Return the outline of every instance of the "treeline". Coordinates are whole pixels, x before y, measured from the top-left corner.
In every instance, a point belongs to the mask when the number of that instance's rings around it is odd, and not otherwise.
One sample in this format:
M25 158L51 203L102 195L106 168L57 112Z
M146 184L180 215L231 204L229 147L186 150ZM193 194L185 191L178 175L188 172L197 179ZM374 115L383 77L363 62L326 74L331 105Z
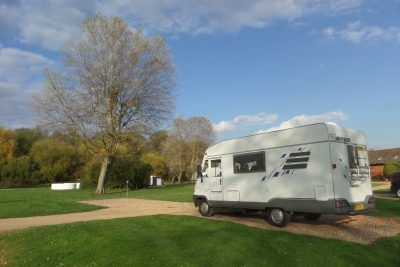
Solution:
M86 150L84 145L75 140L72 136L58 132L50 133L39 127L34 128L8 129L0 126L0 187L35 186L57 182L71 182L80 181L83 187L92 188L96 186L100 172L102 156L101 151L96 156ZM189 181L196 169L196 165L200 162L205 150L214 140L214 136L211 123L203 117L193 117L186 120L182 119L176 119L170 131L157 131L148 135L133 133L126 133L124 141L120 146L118 155L115 159L108 177L107 186L111 188L124 187L128 179L131 187L143 188L148 182L148 178L152 175L161 176L172 182L180 182Z

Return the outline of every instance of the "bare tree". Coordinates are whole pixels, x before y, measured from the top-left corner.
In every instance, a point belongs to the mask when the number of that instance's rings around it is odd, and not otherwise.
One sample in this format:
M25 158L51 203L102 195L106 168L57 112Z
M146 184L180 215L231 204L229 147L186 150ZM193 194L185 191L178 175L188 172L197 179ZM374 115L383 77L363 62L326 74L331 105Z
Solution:
M96 194L104 193L104 188L111 165L118 152L119 146L129 132L134 132L147 130L161 123L169 117L174 106L174 67L171 60L170 53L163 38L157 36L151 39L145 38L141 32L132 30L123 19L118 17L108 18L103 15L98 14L83 23L83 36L68 43L65 49L65 59L62 71L45 69L46 78L42 92L34 98L35 106L46 123L55 128L67 131L82 142L91 153L96 154L101 153L103 159Z
M192 117L186 120L180 119L176 119L168 137L166 146L167 148L167 155L169 167L174 176L178 177L178 181L180 184L183 173L186 173L190 178L196 170L196 167L202 158L206 148L214 142L215 136L212 125L206 118L199 116L195 117Z
M213 143L215 138L215 133L214 133L212 125L209 120L205 118L200 116L195 116L197 117L192 117L188 119L186 123L187 125L187 137L189 146L190 156L190 160L189 171L192 176L195 171L197 166L201 160L207 147Z

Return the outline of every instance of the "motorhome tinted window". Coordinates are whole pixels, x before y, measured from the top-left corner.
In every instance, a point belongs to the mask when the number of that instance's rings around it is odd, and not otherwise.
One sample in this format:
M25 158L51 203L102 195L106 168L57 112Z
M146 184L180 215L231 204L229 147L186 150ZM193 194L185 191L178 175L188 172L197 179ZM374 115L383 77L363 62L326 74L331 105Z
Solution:
M260 153L243 154L239 155L235 155L233 156L234 166L234 173L243 173L258 172L262 172L266 171L265 162L265 152L258 152Z

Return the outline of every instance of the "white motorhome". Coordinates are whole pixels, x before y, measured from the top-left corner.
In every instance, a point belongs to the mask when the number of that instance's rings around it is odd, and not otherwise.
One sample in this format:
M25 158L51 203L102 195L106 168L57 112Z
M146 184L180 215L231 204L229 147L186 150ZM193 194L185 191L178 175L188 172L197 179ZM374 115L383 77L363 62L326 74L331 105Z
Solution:
M366 142L364 133L339 127L332 124L318 123L309 125L222 141L208 148L205 153L202 165L198 167L198 176L193 197L193 201L203 216L212 216L215 210L234 209L266 211L267 221L276 226L284 226L289 222L292 215L304 215L307 220L316 220L323 214L357 214L371 211L375 205L372 189Z

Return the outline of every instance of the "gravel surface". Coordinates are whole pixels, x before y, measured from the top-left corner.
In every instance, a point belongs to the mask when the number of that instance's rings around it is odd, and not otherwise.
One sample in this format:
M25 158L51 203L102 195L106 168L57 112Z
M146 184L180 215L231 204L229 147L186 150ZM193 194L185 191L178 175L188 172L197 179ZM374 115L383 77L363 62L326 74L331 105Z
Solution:
M281 228L274 227L265 222L263 213L257 213L245 215L237 213L218 213L209 219L228 221L247 225L253 227L311 235L326 238L338 239L346 241L359 243L368 244L380 238L393 236L400 233L400 218L386 218L362 215L354 216L346 216L324 215L316 222L311 222L307 221L302 217L294 217L291 222L287 227ZM0 234L6 232L35 226L61 224L82 221L98 220L153 215L159 214L200 216L197 210L192 203L188 203L135 199L113 199L111 200L103 200L81 201L85 203L104 206L109 208L94 211L79 213L21 218L0 219Z

